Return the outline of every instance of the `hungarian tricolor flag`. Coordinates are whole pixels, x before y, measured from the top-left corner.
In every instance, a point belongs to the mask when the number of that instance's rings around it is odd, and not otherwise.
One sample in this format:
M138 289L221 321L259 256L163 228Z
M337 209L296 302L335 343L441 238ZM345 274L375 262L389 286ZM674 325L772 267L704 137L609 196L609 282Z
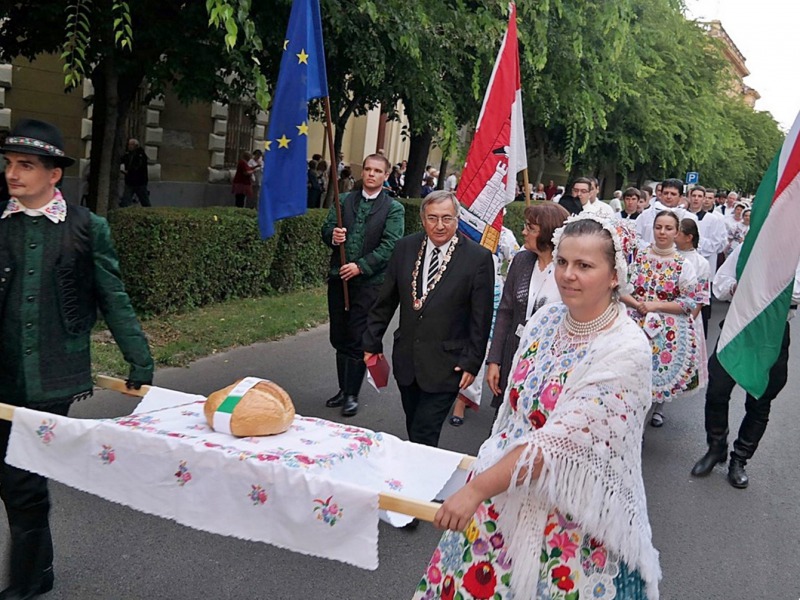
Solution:
M516 188L516 174L527 167L523 124L518 44L515 6L512 2L509 6L509 17L508 26L489 83L475 132L457 190L457 196L462 206L459 224L461 231L494 252L498 243L502 226L504 206L514 200Z
M758 399L767 387L769 370L778 358L790 304L795 275L800 259L800 144L797 137L800 132L800 114L777 156L773 160L758 189L752 208L750 228L742 246L736 269L738 285L718 343L717 353L720 363L741 387Z

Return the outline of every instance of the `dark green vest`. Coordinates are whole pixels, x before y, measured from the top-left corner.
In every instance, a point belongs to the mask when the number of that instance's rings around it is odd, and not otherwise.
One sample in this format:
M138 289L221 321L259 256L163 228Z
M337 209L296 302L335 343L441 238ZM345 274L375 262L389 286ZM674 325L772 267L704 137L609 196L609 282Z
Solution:
M70 205L65 222L56 224L43 217L13 215L0 221L0 386L3 401L16 405L33 407L66 402L92 394L90 344L90 333L98 315L94 292L94 269L90 212L82 207ZM0 214L7 204L1 203Z

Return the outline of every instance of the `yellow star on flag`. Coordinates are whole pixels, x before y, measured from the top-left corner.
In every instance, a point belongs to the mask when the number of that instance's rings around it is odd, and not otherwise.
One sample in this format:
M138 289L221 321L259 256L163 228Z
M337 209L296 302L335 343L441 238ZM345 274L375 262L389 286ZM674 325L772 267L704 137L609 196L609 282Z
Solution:
M285 39L283 45L283 50L285 51L287 48L289 44L289 40L287 39Z
M270 151L272 141L270 140L265 140L264 142L264 146L266 151Z
M298 135L308 135L309 128L307 124L308 123L304 121L304 122L297 126L296 127L298 130Z
M309 65L308 64L307 60L309 55L305 53L304 49L301 49L301 53L297 54L298 60L298 64L302 64L303 63L307 65Z
M279 144L279 148L287 148L288 150L289 142L291 141L288 137L287 139L284 133L280 138L276 140Z

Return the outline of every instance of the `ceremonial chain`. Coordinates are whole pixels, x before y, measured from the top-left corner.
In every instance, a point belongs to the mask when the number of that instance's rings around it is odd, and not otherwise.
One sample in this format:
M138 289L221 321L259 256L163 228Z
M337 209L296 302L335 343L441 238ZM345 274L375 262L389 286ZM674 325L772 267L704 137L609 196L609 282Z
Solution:
M416 260L414 270L412 274L412 305L414 310L421 310L422 307L430 291L436 286L443 275L451 258L458 241L457 235L451 239L449 248L443 259L443 261L434 279L427 288L421 297L417 299L417 281L421 264L424 258L427 241L427 237L424 237Z
M650 245L650 250L656 255L660 256L664 256L664 257L673 255L675 253L676 249L674 245L667 249L662 249L658 248L655 244Z
M617 316L619 310L617 302L611 302L601 315L591 321L581 322L574 319L568 311L564 322L567 333L572 336L590 336L601 331L610 325Z

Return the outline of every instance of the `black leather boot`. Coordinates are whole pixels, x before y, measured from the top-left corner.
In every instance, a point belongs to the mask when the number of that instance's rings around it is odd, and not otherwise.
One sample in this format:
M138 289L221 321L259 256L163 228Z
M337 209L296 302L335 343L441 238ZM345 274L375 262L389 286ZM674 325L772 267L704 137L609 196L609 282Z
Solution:
M734 452L732 451L727 478L730 484L734 487L740 489L748 488L749 483L749 479L745 470L746 460L739 456Z
M339 386L339 390L336 395L330 398L326 401L326 407L335 408L342 406L345 402L345 392L347 373L348 358L337 351L336 356L337 375Z
M341 414L346 417L354 416L358 413L359 403L358 396L366 370L366 365L363 360L349 358L347 366L347 374L345 386L345 396Z
M12 585L0 592L0 600L29 600L52 590L54 581L52 565L53 553L51 536L49 527L45 527L26 531L22 531L12 527L11 536L10 571Z
M709 447L705 455L698 460L691 471L691 475L697 477L703 477L709 475L712 471L715 465L726 462L727 458L727 442L725 437L717 438L712 438L709 435Z

